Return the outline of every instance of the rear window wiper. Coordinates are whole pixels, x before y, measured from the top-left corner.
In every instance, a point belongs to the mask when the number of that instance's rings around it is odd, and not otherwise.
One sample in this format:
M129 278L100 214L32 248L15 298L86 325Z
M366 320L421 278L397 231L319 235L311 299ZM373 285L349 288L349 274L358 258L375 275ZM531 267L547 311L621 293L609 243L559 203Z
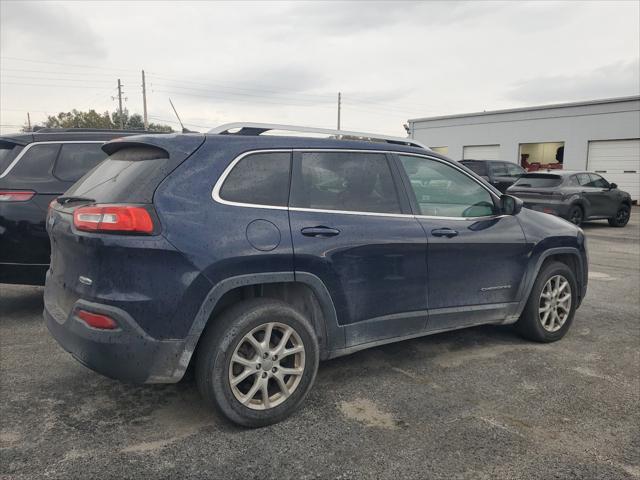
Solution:
M61 196L56 198L56 200L60 205L64 205L68 203L77 202L95 202L95 199L90 198L86 197L76 196Z

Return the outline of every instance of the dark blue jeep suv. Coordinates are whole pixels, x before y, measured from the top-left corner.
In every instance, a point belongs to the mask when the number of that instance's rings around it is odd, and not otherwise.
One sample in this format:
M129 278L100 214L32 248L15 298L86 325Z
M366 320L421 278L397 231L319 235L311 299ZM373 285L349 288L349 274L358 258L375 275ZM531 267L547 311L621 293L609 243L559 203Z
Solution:
M260 427L283 419L299 407L314 381L319 361L381 344L481 324L514 324L520 333L533 341L550 342L564 337L587 290L587 256L584 232L565 220L522 208L520 200L501 194L461 164L403 141L374 141L259 135L263 130L247 128L233 134L179 134L126 137L103 145L109 157L50 205L47 224L52 246L51 267L47 274L44 318L53 337L81 363L109 377L134 382L178 382L192 364L201 394L235 423Z

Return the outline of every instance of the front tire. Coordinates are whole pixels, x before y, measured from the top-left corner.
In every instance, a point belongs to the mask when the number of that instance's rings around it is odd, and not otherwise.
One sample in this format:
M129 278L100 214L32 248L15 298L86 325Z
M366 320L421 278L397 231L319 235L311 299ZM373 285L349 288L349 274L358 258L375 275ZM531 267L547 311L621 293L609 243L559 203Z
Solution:
M629 206L625 204L621 205L613 218L608 219L609 226L620 228L626 226L630 219L631 210Z
M526 305L519 320L515 325L517 331L524 337L530 340L547 343L559 340L567 333L573 320L577 304L577 285L573 271L565 263L551 262L544 265L537 277Z
M233 422L246 427L260 427L276 423L288 417L300 406L313 384L319 363L319 349L317 339L311 323L299 312L283 301L259 298L244 301L232 307L213 321L201 340L198 349L196 363L196 381L201 395Z

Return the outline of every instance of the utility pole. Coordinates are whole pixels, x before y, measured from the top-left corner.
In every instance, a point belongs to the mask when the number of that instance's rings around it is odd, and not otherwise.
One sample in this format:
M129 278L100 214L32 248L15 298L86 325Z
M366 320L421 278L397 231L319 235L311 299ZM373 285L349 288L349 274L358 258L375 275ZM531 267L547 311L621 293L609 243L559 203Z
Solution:
M341 124L341 92L338 92L337 119L337 130L340 130Z
M31 132L32 130L31 122L30 118L30 114L31 113L27 112L27 117L28 131Z
M122 80L118 79L118 90L119 112L119 117L120 129L124 129L124 121L122 103L122 86L121 81Z
M143 107L144 129L147 130L149 129L148 118L147 109L146 88L145 73L143 69L142 72L142 85Z

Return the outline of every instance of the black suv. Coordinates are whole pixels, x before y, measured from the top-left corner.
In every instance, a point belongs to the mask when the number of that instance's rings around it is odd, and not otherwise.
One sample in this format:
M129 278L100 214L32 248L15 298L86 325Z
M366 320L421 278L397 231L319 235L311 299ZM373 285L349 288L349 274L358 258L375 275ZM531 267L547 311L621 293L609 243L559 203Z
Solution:
M11 283L43 285L50 258L50 245L45 226L45 219L49 203L68 189L82 176L108 156L101 149L103 143L112 139L141 132L137 131L77 129L43 129L36 132L0 136L0 283Z
M506 161L488 160L461 160L460 163L464 165L487 181L503 193L520 178L520 176L526 173L524 169L515 163Z

